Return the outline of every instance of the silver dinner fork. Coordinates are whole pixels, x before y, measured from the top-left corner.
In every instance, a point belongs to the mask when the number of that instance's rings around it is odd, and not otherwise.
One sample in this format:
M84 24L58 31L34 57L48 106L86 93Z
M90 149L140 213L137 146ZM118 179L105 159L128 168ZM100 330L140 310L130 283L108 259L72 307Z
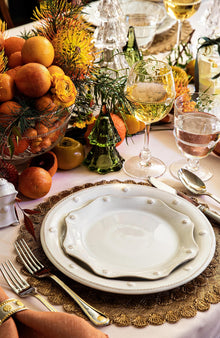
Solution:
M46 268L34 255L27 244L24 239L22 239L14 243L18 255L26 268L28 272L37 278L41 278L48 277L55 281L58 285L62 287L80 307L87 316L91 321L94 325L101 326L108 325L110 321L108 317L98 310L86 302L73 291L60 279L55 275L50 272L49 268Z
M47 308L49 310L53 312L57 312L57 311L47 300L37 293L34 287L30 286L28 282L20 275L18 271L15 267L10 260L6 261L6 262L1 264L0 269L4 278L13 291L21 297L33 296L35 297L43 303Z

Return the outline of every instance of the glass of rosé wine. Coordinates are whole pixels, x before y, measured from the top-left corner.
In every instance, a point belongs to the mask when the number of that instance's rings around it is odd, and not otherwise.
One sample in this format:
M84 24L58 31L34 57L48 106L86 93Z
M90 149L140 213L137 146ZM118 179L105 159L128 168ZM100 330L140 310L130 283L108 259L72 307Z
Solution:
M210 94L200 92L200 93L195 92L194 94L186 93L176 98L174 105L174 134L177 146L186 159L171 163L170 170L171 174L176 178L179 178L177 173L180 168L185 168L191 171L201 178L203 181L210 179L213 175L211 170L207 167L200 163L200 159L207 157L215 147L218 142L220 135L220 95Z

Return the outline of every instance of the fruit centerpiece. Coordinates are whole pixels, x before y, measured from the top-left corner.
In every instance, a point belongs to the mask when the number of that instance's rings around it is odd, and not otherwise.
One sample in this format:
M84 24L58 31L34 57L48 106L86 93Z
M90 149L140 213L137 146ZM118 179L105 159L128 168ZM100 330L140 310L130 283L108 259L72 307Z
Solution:
M87 26L80 17L81 7L77 5L73 5L64 0L58 1L47 0L41 2L40 8L36 8L34 14L39 23L35 29L18 37L7 37L4 31L6 25L1 22L0 29L0 154L1 158L17 163L23 162L32 157L47 151L54 147L64 135L71 116L73 124L81 124L89 121L93 122L88 91L84 84L84 78L90 76L90 70L93 66L95 56L94 47L91 41L92 35ZM83 98L84 104L80 104Z

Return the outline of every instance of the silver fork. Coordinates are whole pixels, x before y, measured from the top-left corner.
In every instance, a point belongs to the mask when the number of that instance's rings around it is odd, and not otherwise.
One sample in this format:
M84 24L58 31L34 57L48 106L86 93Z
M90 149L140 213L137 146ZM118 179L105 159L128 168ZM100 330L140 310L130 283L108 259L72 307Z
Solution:
M4 278L13 291L21 297L26 297L31 295L35 297L43 303L47 308L49 310L53 312L57 312L57 311L47 300L37 293L34 287L30 286L26 280L20 275L18 271L15 267L10 260L9 260L4 263L1 264L0 269Z
M23 238L20 240L15 242L15 248L19 257L30 274L31 274L37 278L41 278L48 277L55 281L58 285L62 287L80 307L87 316L91 321L94 325L101 326L108 325L110 321L108 317L98 310L86 302L73 291L61 280L55 275L50 272L49 268L46 268L34 255Z

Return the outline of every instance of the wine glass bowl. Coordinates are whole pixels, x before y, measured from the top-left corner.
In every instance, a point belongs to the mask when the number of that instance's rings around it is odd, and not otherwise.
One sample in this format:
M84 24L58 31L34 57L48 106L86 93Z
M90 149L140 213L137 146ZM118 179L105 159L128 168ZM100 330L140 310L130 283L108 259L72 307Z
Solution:
M220 133L220 100L219 96L205 93L191 93L193 94L186 93L176 98L174 105L174 135L178 149L182 152L186 159L171 163L170 170L171 174L176 178L178 178L178 170L181 168L185 168L193 172L203 180L207 180L212 177L212 173L209 168L208 168L203 165L200 166L200 160L208 156L215 147L218 142Z
M135 35L138 47L143 54L151 45L155 36L157 27L162 23L166 16L166 12L164 8L160 4L152 3L148 1L132 1L126 3L126 7L124 10L126 23L128 27L127 28L131 26L134 27Z
M179 45L181 32L181 22L191 17L198 10L200 6L201 0L163 0L164 2L165 8L169 16L177 20L178 24L177 37L177 46Z
M149 176L160 177L166 169L165 164L159 159L152 157L149 147L149 132L151 123L159 121L165 117L171 110L175 96L175 89L172 71L171 67L164 62L158 60L146 59L138 62L133 65L128 76L125 92L127 98L131 105L132 111L135 117L139 120L145 123L144 146L139 155L139 156L132 157L124 162L124 171L130 176L142 179L145 179Z

